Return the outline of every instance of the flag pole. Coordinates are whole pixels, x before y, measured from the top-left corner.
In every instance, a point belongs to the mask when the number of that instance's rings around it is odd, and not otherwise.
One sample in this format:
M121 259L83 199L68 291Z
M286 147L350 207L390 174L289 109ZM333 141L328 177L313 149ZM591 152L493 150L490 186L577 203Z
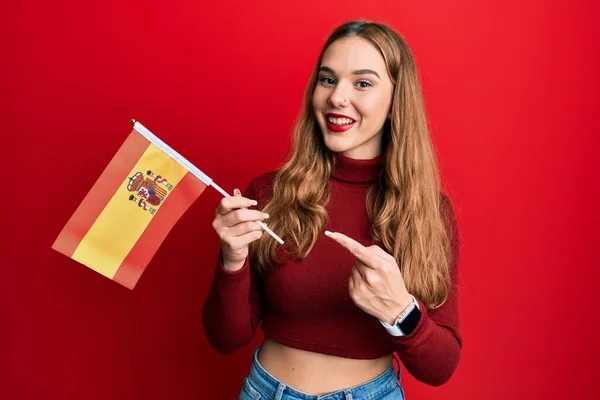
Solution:
M134 119L129 119L134 128L139 133L186 168L194 175L208 186L211 186L225 197L232 197L209 177L192 164L186 159L153 134L139 122ZM281 244L285 242L261 221L256 221L262 228Z

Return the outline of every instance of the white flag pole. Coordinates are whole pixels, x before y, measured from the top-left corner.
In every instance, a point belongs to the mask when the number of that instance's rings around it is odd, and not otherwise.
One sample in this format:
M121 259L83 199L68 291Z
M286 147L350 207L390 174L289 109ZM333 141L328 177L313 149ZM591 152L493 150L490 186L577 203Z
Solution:
M134 129L164 152L187 169L195 176L208 186L212 186L225 197L231 197L229 194L216 184L213 180L192 164L186 159L173 149L157 137L140 123L133 119L130 121L133 125ZM281 244L285 242L261 221L256 221L260 226L276 240Z

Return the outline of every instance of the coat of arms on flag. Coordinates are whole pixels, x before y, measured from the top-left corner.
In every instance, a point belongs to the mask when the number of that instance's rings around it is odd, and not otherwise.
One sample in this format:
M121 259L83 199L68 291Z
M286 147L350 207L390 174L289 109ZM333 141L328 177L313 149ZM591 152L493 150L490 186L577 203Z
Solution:
M133 201L144 210L148 211L153 215L156 211L158 206L166 199L167 193L173 189L173 185L168 183L166 179L159 175L154 174L150 169L146 172L149 177L145 177L143 173L138 171L133 176L129 178L129 182L127 186L128 190L135 193L129 196L129 200Z

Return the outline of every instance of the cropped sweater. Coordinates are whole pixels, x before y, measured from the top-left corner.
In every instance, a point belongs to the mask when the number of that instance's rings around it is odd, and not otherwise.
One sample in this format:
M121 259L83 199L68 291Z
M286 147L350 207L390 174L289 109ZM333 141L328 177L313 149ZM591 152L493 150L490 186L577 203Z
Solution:
M459 241L456 219L450 199L445 195L441 195L441 211L452 239L451 288L448 298L440 307L430 310L417 298L422 315L416 328L407 336L396 337L389 334L377 319L358 308L350 298L348 284L354 259L349 251L324 235L320 236L308 256L302 261L278 252L284 263L271 272L260 274L248 258L240 271L228 272L223 267L222 252L218 256L214 278L203 308L203 325L210 344L219 352L227 354L250 342L259 326L267 337L290 347L342 357L361 359L372 359L396 352L406 368L416 379L431 385L439 385L450 379L458 364L462 342L459 330L458 305L457 297ZM366 246L376 244L368 238L370 223L365 204L367 189L376 179L380 156L370 160L355 160L335 152L335 166L330 182L332 196L326 207L330 221L324 229L343 233ZM258 210L272 194L271 187L275 173L271 172L254 179L243 193L244 197L258 201Z

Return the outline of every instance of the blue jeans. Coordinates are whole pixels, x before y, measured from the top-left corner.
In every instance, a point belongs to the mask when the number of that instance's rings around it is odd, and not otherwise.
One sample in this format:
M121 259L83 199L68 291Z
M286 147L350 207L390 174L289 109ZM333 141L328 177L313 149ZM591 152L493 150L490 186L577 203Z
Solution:
M261 365L258 360L258 354L260 347L259 345L254 352L252 365L248 376L246 377L238 400L360 400L405 400L404 391L392 365L383 373L369 382L350 388L322 395L312 395L294 389L270 375Z

